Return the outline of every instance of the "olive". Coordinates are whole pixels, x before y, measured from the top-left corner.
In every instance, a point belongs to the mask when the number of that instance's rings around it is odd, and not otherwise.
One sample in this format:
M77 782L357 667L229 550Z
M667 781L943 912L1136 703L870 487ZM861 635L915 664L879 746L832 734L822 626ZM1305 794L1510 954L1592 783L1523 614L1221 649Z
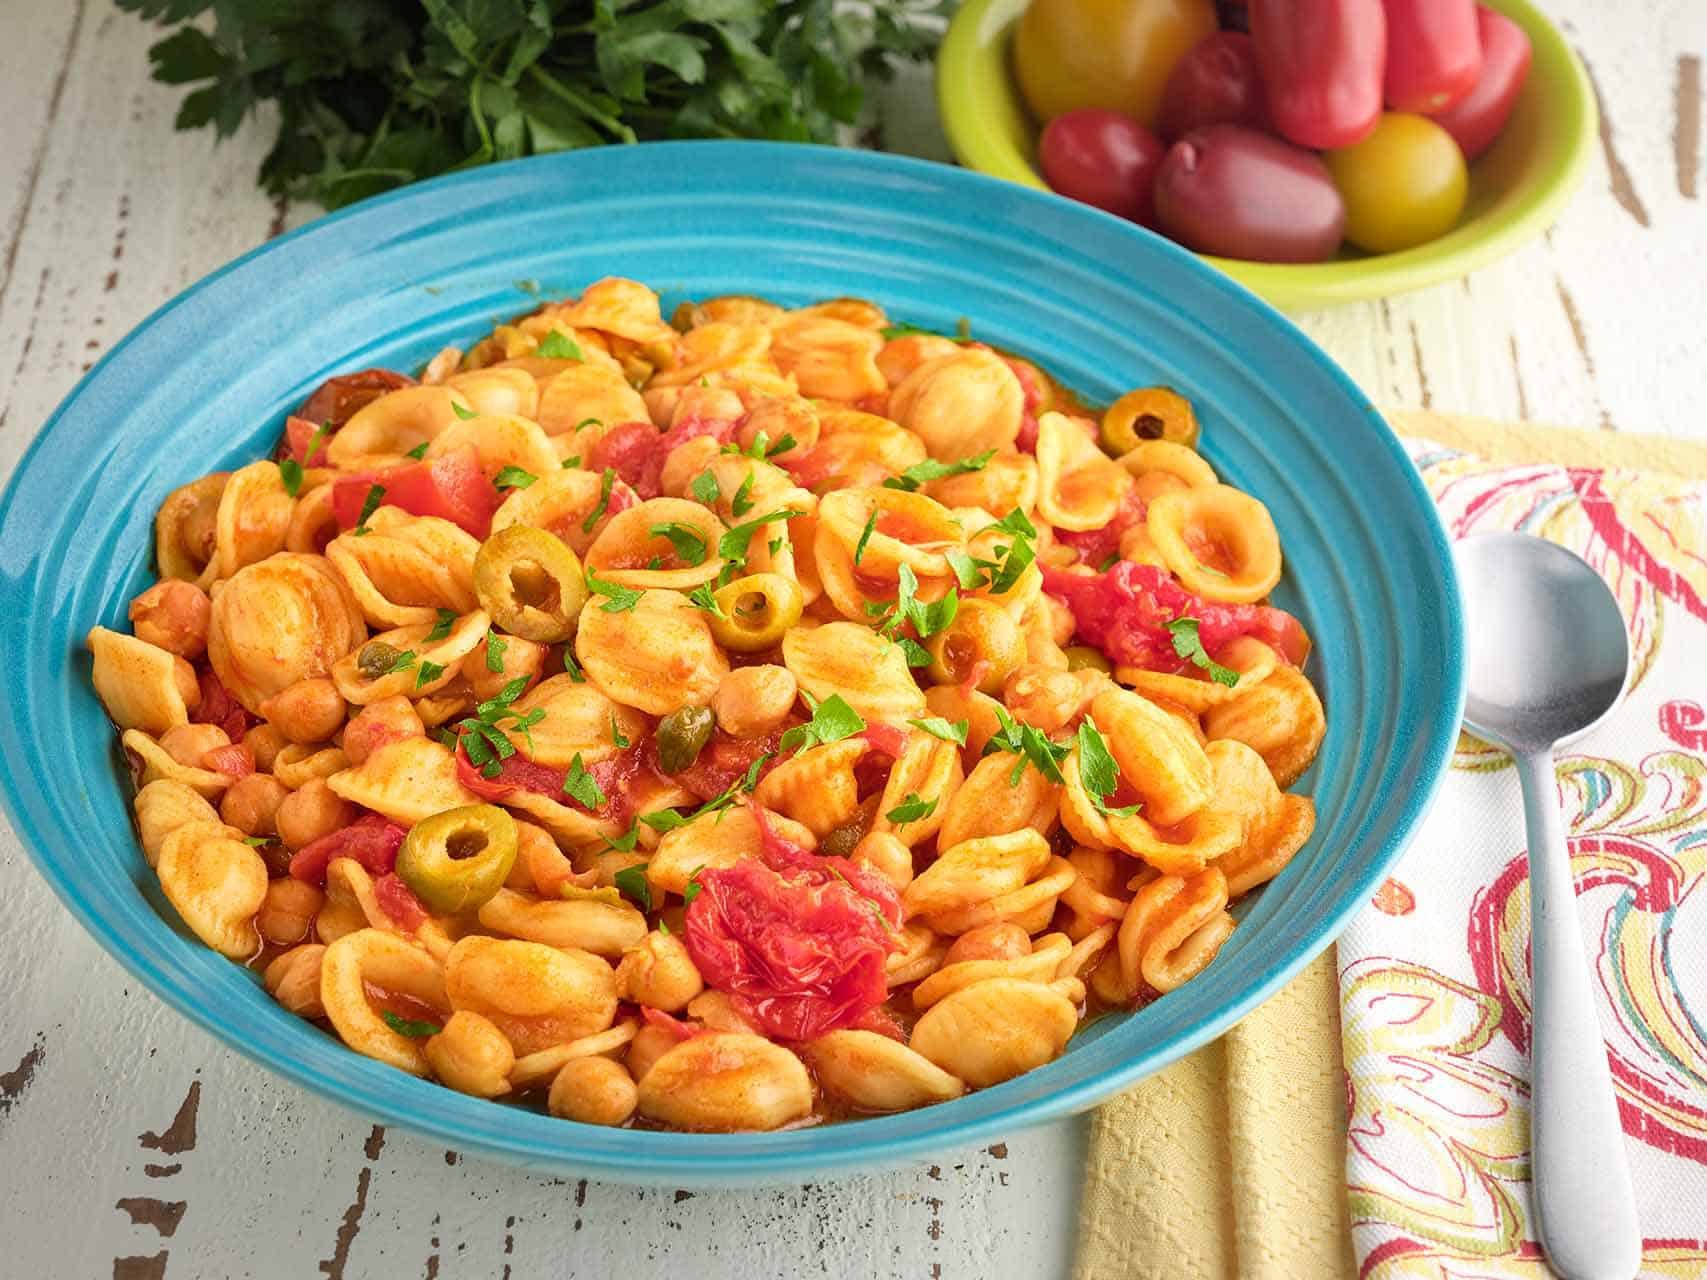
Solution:
M713 615L709 621L714 638L726 649L746 653L760 652L778 646L789 629L799 621L803 610L803 595L798 584L784 575L773 573L754 573L734 580L713 593L721 615Z
M1146 441L1165 440L1192 448L1197 446L1199 428L1190 401L1171 388L1156 386L1136 389L1125 394L1104 413L1101 424L1101 438L1105 450L1118 458Z
M710 706L688 705L667 715L659 722L656 732L657 751L660 768L667 774L677 774L691 767L712 736L715 725L715 716Z
M933 660L928 669L930 679L941 686L962 684L977 670L979 674L975 687L978 691L994 695L999 693L1008 677L1025 659L1026 649L1024 638L1015 622L1003 608L988 601L974 598L962 601L953 621L942 631L928 638L925 645Z
M357 654L357 665L362 674L369 680L375 680L390 672L401 655L401 651L388 643L378 640L373 640L366 643Z
M399 851L395 872L430 910L439 914L458 914L475 910L493 897L506 881L514 865L518 848L518 830L514 819L504 810L488 803L449 809L413 824Z
M1112 674L1114 664L1100 651L1088 645L1074 645L1063 650L1067 659L1069 671L1090 669Z
M546 530L516 524L493 534L481 545L474 562L474 586L481 605L500 629L539 644L557 643L573 637L588 594L581 561L572 549Z

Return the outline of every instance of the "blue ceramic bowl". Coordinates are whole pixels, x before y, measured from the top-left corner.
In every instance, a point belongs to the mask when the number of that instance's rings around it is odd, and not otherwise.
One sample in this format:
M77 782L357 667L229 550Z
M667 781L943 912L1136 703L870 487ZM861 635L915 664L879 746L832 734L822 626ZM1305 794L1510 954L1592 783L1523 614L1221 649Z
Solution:
M1087 207L958 169L881 155L789 145L714 142L615 147L508 164L423 184L317 221L216 272L150 317L83 380L43 429L0 502L1 771L12 821L42 875L99 943L158 996L237 1051L332 1101L463 1150L596 1177L688 1185L821 1176L984 1140L1088 1107L1226 1031L1331 942L1403 850L1443 771L1461 705L1461 620L1446 540L1422 485L1389 430L1345 375L1280 314L1183 250ZM1057 1062L1000 1086L908 1114L770 1135L698 1135L594 1128L465 1097L360 1056L270 1001L254 975L218 957L177 926L135 844L114 736L91 689L82 638L93 624L124 627L126 602L151 580L151 520L162 497L187 479L261 456L277 438L285 412L330 373L376 364L408 369L534 304L533 287L560 296L613 272L652 284L666 300L747 291L794 303L847 294L875 299L896 318L949 331L965 315L977 336L1041 362L1094 402L1162 380L1191 397L1204 424L1204 449L1223 476L1269 504L1288 556L1280 602L1301 614L1317 645L1310 667L1328 709L1327 739L1307 785L1320 814L1314 839L1253 903L1213 966L1185 987L1132 1015L1099 1020Z

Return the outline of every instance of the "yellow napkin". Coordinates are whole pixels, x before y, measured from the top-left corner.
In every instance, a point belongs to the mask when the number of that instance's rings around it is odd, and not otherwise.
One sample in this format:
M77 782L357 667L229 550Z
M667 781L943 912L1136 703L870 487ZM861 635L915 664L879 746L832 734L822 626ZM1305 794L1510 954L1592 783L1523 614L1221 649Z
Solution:
M1314 961L1290 985L1219 1040L1106 1104L1095 1113L1081 1201L1075 1280L1204 1280L1355 1276L1344 1183L1345 1113L1336 971L1331 952ZM1707 480L1707 444L1669 438L1508 423L1418 411L1392 411L1388 419L1401 435L1432 440L1497 461L1643 469Z

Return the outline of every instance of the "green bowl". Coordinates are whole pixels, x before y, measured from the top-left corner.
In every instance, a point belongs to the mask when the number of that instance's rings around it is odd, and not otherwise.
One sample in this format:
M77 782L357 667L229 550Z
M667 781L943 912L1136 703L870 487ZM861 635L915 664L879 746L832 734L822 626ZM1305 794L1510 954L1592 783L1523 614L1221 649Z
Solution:
M1459 224L1446 235L1404 252L1369 256L1347 246L1333 261L1307 265L1272 264L1205 256L1207 260L1282 309L1299 310L1374 299L1460 277L1507 254L1549 227L1582 180L1599 125L1595 95L1579 59L1555 28L1525 0L1485 0L1524 28L1534 48L1531 70L1512 117L1500 139L1471 169L1469 199ZM1048 189L1034 160L1038 129L1026 110L1009 66L1010 35L1029 0L967 0L950 25L937 59L937 91L945 132L961 164L1021 184Z

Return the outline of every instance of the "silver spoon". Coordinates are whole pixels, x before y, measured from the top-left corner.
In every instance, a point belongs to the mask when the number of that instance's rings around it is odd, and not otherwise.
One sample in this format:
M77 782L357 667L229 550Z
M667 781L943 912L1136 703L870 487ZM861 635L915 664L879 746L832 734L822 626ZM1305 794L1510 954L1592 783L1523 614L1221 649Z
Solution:
M1553 749L1597 725L1616 704L1628 678L1629 645L1620 608L1603 579L1577 555L1543 539L1517 534L1489 534L1464 539L1455 549L1468 629L1466 728L1513 754L1524 796L1531 898L1531 1170L1539 1236L1553 1268L1568 1280L1628 1280L1640 1267L1642 1238L1578 914L1555 782Z

